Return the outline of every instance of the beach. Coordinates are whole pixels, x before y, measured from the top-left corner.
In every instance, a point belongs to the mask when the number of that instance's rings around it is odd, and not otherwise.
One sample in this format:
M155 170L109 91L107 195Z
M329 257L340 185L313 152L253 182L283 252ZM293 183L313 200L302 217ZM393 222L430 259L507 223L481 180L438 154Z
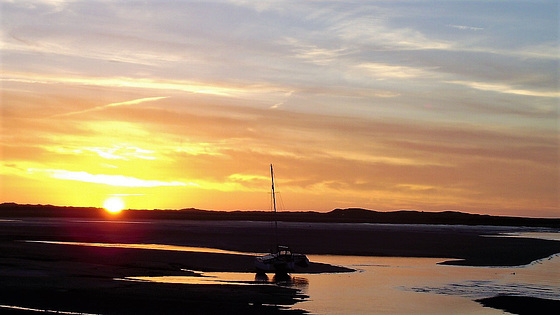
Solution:
M0 273L2 277L0 288L0 304L37 309L101 314L178 313L190 312L203 313L257 314L262 313L301 313L296 304L307 297L295 288L268 285L181 285L128 281L126 277L151 276L195 275L199 272L254 272L254 253L267 253L273 240L270 222L227 221L141 220L133 221L72 218L12 218L0 221ZM497 237L498 233L519 231L525 228L407 225L286 222L279 222L279 238L297 252L313 254L403 257L423 257L446 258L444 263L477 266L513 266L524 265L560 252L560 242L527 238ZM219 253L90 246L36 242L37 241L101 243L156 244L217 248L243 253ZM298 273L336 273L354 271L347 268L312 262L309 268L297 270ZM24 311L11 309L14 313Z

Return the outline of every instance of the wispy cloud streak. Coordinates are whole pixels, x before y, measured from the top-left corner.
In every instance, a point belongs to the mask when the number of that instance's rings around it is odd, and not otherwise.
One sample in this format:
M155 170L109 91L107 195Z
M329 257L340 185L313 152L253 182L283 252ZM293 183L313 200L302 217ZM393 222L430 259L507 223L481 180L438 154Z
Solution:
M463 81L447 81L450 83L467 86L479 90L488 91L492 91L500 93L530 96L557 98L560 97L560 91L542 91L530 90L515 88L511 86L506 84L490 83L483 82Z
M126 106L135 105L147 102L151 102L167 98L168 97L151 97L149 98L144 98L121 102L112 103L88 109L55 115L51 116L51 118L65 117L82 114L114 107Z
M457 25L451 24L447 26L462 30L477 31L481 31L485 29L481 27L477 27L462 25Z
M93 174L83 171L72 171L56 169L37 169L32 168L28 169L28 173L42 173L54 178L58 179L76 181L114 186L127 187L150 187L173 186L199 186L194 183L187 183L176 181L166 182L168 181L150 180L146 180L128 176L118 175L97 174Z

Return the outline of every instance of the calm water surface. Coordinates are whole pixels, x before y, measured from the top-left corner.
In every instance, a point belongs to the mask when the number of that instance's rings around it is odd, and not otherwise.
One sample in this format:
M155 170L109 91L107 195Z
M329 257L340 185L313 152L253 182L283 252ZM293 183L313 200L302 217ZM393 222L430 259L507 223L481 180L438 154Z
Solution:
M313 255L309 257L312 261L339 265L357 269L355 273L323 274L293 274L291 280L275 282L272 277L265 279L256 279L254 274L244 273L200 273L202 277L180 276L158 277L130 277L131 280L197 284L271 284L291 286L299 289L310 298L297 304L293 308L304 309L316 314L348 314L352 313L391 314L505 314L501 311L482 307L475 299L503 294L530 296L553 299L560 299L560 256L555 256L524 267L500 268L448 266L436 264L446 259L422 258L338 256Z
M441 265L436 264L447 259L386 257L311 256L310 260L345 266L359 270L353 274L306 275L309 285L306 289L310 299L296 306L319 314L340 314L357 313L392 314L504 314L503 311L482 307L475 299L495 296L501 294L527 296L560 300L560 255L555 255L525 266L515 267L472 267ZM527 237L560 240L560 233L531 233L512 233L511 237Z
M436 265L441 259L374 257L311 257L328 263L339 264L360 270L356 274L306 275L309 281L308 293L310 300L296 305L313 313L328 314L365 313L388 314L503 314L503 312L483 307L472 300L479 298L495 296L500 293L560 299L560 255L525 267L511 268L464 267L458 266Z

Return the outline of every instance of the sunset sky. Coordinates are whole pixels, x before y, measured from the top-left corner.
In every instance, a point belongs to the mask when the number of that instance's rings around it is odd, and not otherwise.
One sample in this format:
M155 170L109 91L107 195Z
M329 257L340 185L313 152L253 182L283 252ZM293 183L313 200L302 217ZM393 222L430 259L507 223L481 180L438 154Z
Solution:
M274 163L278 188L286 210L326 211L347 206L381 210L413 209L431 211L451 210L500 215L560 217L559 84L559 5L557 1L69 1L61 0L1 1L1 23L0 202L101 207L107 198L120 197L128 208L161 209L268 210L270 191L269 164Z

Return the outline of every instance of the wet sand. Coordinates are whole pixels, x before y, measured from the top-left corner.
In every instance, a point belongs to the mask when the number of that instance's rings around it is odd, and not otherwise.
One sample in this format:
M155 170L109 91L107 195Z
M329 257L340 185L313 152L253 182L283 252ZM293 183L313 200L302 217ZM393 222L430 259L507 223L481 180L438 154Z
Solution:
M296 290L274 286L260 285L250 286L216 285L171 285L152 283L125 281L124 277L146 275L195 275L181 269L237 270L249 267L253 262L252 257L248 256L113 248L108 248L1 241L0 246L0 304L50 310L108 314L160 314L191 313L196 314L213 313L247 314L276 313L282 311L278 306L289 306L304 298Z
M294 305L304 297L295 289L266 285L237 286L233 285L178 285L122 281L113 279L134 276L186 275L193 274L184 270L253 272L253 255L244 255L80 246L24 242L28 240L119 243L144 243L209 247L248 252L266 252L271 245L270 224L261 222L156 220L131 222L115 220L99 221L72 219L26 219L0 222L0 304L22 306L33 308L108 314L141 313L213 313L225 312L235 314L299 312L280 307ZM308 254L323 254L451 258L456 260L448 263L477 265L504 266L522 265L560 252L560 242L506 237L486 237L482 235L499 233L505 228L463 228L459 226L415 226L336 224L314 223L281 223L278 236L297 251ZM346 268L316 263L297 272L349 272Z

